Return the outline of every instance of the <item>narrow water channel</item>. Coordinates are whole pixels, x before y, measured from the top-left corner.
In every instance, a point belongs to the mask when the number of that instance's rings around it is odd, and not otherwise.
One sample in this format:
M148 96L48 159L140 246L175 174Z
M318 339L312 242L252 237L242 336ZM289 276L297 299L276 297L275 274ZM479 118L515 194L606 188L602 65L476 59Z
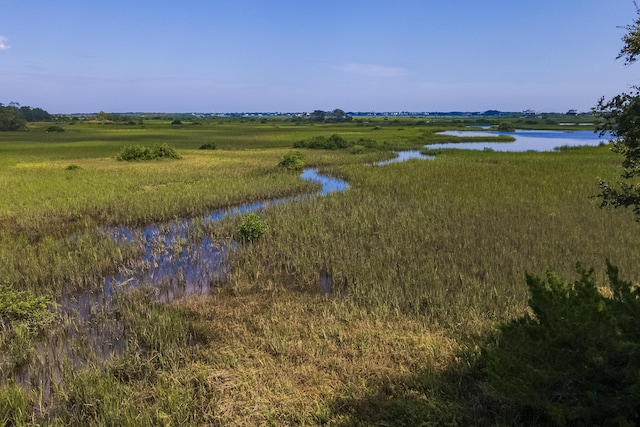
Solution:
M229 272L227 258L236 245L234 241L214 241L208 237L195 240L189 237L196 234L195 228L227 218L258 211L269 207L345 191L350 186L346 181L320 174L316 169L304 169L299 177L305 180L318 183L322 186L317 192L244 204L233 208L217 210L195 220L182 220L158 225L154 224L139 229L121 226L103 230L113 239L122 244L134 243L142 248L142 258L132 266L122 267L117 273L104 277L104 285L102 289L87 291L79 295L65 296L62 302L63 308L77 312L81 318L88 318L97 305L104 304L119 289L139 286L143 284L154 286L159 300L165 302L187 295L206 294L212 285L226 281Z

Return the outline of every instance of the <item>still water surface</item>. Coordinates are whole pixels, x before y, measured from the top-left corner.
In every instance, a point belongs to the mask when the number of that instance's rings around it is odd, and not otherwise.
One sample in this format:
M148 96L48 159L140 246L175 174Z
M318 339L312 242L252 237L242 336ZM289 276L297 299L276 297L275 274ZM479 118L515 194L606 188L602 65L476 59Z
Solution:
M450 131L440 132L439 134L459 137L470 136L475 136L484 137L494 135L496 136L501 135L510 136L515 138L515 142L502 143L498 142L472 142L431 144L424 148L435 149L454 148L458 149L479 150L490 150L504 152L547 151L554 151L559 147L592 146L596 146L607 142L608 136L601 137L596 133L590 130L568 131L534 130L517 130L514 132L480 131Z

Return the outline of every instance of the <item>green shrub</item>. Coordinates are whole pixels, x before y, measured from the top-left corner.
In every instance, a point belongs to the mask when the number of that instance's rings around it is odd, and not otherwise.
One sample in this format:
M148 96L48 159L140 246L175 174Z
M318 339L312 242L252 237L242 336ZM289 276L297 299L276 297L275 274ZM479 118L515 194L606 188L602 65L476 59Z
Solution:
M75 164L70 164L64 169L67 170L71 171L75 170L79 170L82 168L79 165Z
M514 125L510 123L506 122L503 122L498 125L497 130L503 132L513 132L516 130Z
M342 149L346 148L350 145L344 138L337 134L333 134L328 138L321 136L316 136L307 141L299 141L294 144L294 148L328 149L329 150Z
M179 159L181 158L173 147L168 144L164 143L156 145L151 148L140 145L127 146L122 148L116 159L122 161L138 161L160 159Z
M279 164L280 167L291 170L298 170L304 168L304 158L301 152L295 150L291 150L285 154Z
M175 148L166 143L156 145L152 148L152 152L155 159L179 159L182 157L176 152Z
M48 307L54 303L48 296L36 296L32 291L16 291L9 286L0 284L0 329L10 326L12 322L25 322L31 325L37 325L49 321L52 315Z
M205 143L199 147L199 149L204 150L214 150L217 148L215 143Z
M128 146L122 148L120 152L116 158L121 161L130 161L151 160L153 157L152 150L148 147L140 145L134 145Z
M0 105L0 131L21 131L27 129L27 122L20 110L18 108L10 106L4 106Z
M592 278L593 270L586 271L578 265L579 279L572 284L563 282L555 273L548 273L546 282L538 277L527 275L527 283L531 296L529 304L533 313L503 325L499 345L486 351L484 361L490 384L504 399L524 408L532 409L557 424L602 425L637 425L640 421L640 290L629 282L619 280L617 268L607 262L608 287L598 289Z
M361 145L354 145L353 147L352 145L351 152L353 154L361 154L365 152L365 147Z
M57 125L54 125L47 127L46 130L47 133L56 132L58 133L65 132L65 128L61 126Z
M268 227L265 221L261 219L259 215L255 213L248 213L243 219L239 227L238 232L240 238L244 241L253 241L259 238L267 231Z
M17 291L7 285L0 285L0 350L0 372L6 373L30 363L37 353L36 348L36 340L40 333L54 321L54 313L48 308L54 303L48 296L37 296L30 291ZM11 394L4 394L0 389L0 405L12 405L1 400L10 398ZM0 413L5 409L0 407ZM0 414L0 418L4 415Z

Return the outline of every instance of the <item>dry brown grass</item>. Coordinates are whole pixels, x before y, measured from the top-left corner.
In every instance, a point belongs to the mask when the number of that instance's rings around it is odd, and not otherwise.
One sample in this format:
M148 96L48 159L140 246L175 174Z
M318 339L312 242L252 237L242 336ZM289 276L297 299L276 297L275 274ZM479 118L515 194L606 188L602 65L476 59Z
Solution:
M216 416L223 425L351 424L366 414L353 414L355 403L367 400L388 400L399 394L410 394L426 407L434 410L434 416L444 409L438 391L419 390L407 385L406 379L421 371L437 375L455 363L460 350L458 343L435 330L431 331L414 318L394 317L380 320L353 306L346 300L284 291L257 290L255 286L244 288L235 286L235 290L223 289L208 297L184 299L174 303L180 310L188 313L198 343L194 358L208 367L210 384L216 389L217 403ZM370 407L371 414L375 414L381 407Z

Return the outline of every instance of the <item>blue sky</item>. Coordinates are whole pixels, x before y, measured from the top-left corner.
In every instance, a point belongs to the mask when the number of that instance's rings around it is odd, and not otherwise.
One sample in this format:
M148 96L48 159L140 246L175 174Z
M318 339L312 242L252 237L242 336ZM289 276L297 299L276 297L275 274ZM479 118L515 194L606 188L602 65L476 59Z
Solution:
M157 112L209 112L346 110L351 111L519 111L527 109L561 112L574 108L587 112L601 96L610 97L638 83L638 66L627 67L614 59L622 47L623 26L631 24L637 17L633 0L400 0L396 2L373 0L326 0L322 1L258 0L111 1L107 2L20 0L0 0L0 102L36 106L55 113L152 111Z

